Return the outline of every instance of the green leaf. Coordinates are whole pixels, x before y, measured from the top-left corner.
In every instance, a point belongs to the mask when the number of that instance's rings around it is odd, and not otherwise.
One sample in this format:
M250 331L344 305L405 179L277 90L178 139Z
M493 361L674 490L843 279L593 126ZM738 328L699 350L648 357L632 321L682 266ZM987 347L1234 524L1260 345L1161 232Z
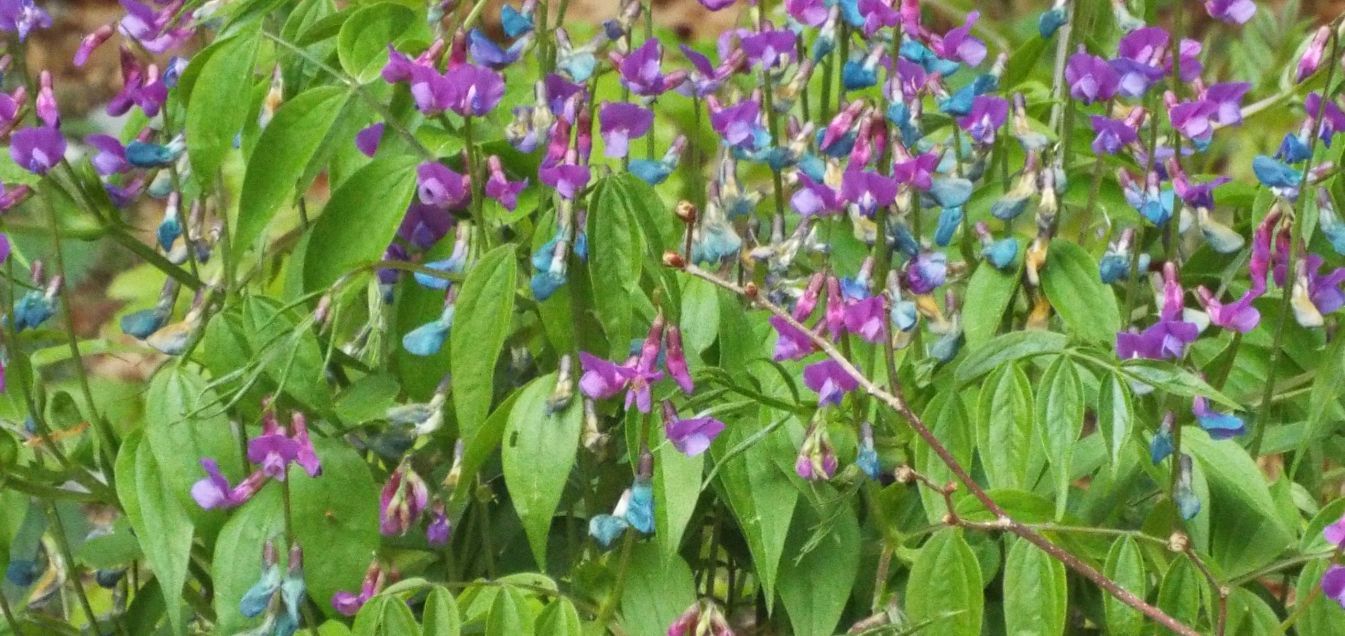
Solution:
M681 453L670 443L661 443L655 449L653 485L655 503L654 507L656 530L655 535L665 557L670 558L678 553L682 537L695 509L700 493L700 485L704 467L705 454L689 457Z
M220 410L215 393L208 389L205 379L190 367L179 365L166 365L151 379L145 403L152 406L146 410L145 451L152 451L157 469L156 478L198 527L199 533L211 537L224 521L226 512L202 510L190 496L190 489L195 482L205 476L199 462L204 457L215 458L224 474L232 480L242 478L243 459L227 418Z
M971 352L963 359L956 369L956 378L958 382L964 384L977 379L1006 363L1045 354L1060 353L1068 343L1068 339L1065 335L1053 332L1029 330L1011 332L997 337Z
M395 595L387 594L380 594L371 599L358 611L351 633L357 636L389 636L393 635L420 636L421 630L405 601Z
M1240 405L1211 386L1198 376L1167 361L1139 359L1123 361L1119 366L1119 373L1136 382L1149 385L1178 396L1187 397L1205 396L1212 401L1234 409L1239 409Z
M1111 289L1100 281L1098 264L1081 246L1067 240L1058 239L1051 241L1047 261L1041 272L1042 289L1068 328L1085 340L1102 343L1110 343L1120 329L1120 318L1115 296Z
M784 448L793 447L786 430L775 430L733 458L724 459L729 450L761 429L754 413L750 418L729 423L721 437L727 438L726 443L712 445L711 452L719 465L718 482L745 538L758 576L766 595L768 607L773 604L776 578L799 494L790 479L772 459L776 452L791 453Z
M559 504L569 475L576 458L584 411L576 399L565 410L558 413L548 413L547 401L556 381L553 373L531 384L525 390L509 416L505 432L502 454L505 483L528 538L539 568L545 570L547 541L552 519Z
M1196 567L1186 555L1179 555L1173 560L1163 578L1156 605L1175 619L1189 625L1194 625L1199 618L1201 605L1202 589L1205 583Z
M265 360L265 371L268 378L281 390L311 409L325 411L331 404L331 393L325 381L324 358L321 346L316 336L308 329L300 327L294 310L284 311L284 306L279 301L261 296L252 295L244 298L239 312L242 330L253 356Z
M1299 575L1295 589L1298 605L1291 611L1302 614L1296 625L1297 633L1306 636L1325 636L1345 633L1345 613L1337 603L1319 592L1321 579L1330 563L1330 559L1321 559L1307 564ZM1304 607L1300 605L1304 603L1309 603Z
M212 182L235 138L242 128L248 109L239 104L240 96L248 94L252 83L252 72L255 56L259 47L257 30L253 28L212 44L210 53L202 58L199 73L191 91L186 113L186 138L191 167L197 181L204 184Z
M1143 557L1136 542L1131 537L1121 537L1113 543L1105 561L1104 574L1123 588L1141 598L1145 598L1148 592L1147 575ZM1147 622L1143 614L1110 595L1104 595L1103 600L1107 631L1114 636L1138 636Z
M1037 429L1041 443L1045 449L1055 477L1056 509L1057 518L1063 517L1068 499L1071 473L1070 467L1074 444L1079 438L1083 427L1084 403L1082 382L1070 359L1061 355L1048 367L1040 381L1042 389L1036 402L1037 418Z
M936 437L940 439L951 454L964 466L971 465L974 451L976 435L959 394L950 389L938 393L926 406L922 415ZM954 474L923 439L915 443L914 455L915 465L918 470L936 483L947 483L955 478ZM923 487L919 492L927 517L931 523L939 523L947 511L943 497L929 489Z
M630 636L661 636L665 634L670 624L696 600L693 575L688 565L678 556L665 560L656 545L650 541L634 545L631 554L626 585L620 600L622 626Z
M337 591L357 589L371 556L380 544L378 525L378 488L363 457L340 438L314 440L314 445L324 471L317 477L311 477L293 465L288 475L292 499L291 512L296 540L310 558L305 559L305 575L309 596L330 616L337 616L330 599Z
M686 283L682 293L682 303L680 321L685 347L689 352L703 353L712 346L718 337L719 318L719 298L717 288L709 282L697 278L685 277Z
M514 590L510 588L502 588L495 596L487 618L485 632L487 636L514 636L533 633L520 608L520 595Z
M411 40L427 41L429 35L426 20L408 7L388 2L381 2L358 10L342 24L338 37L337 51L339 60L343 69L362 84L376 79L388 60L387 46Z
M1313 380L1308 403L1307 430L1300 443L1292 465L1294 469L1288 474L1291 479L1297 475L1297 469L1310 441L1317 438L1322 426L1334 415L1340 396L1340 388L1345 382L1345 338L1336 338L1324 354L1321 362L1313 374Z
M322 214L313 224L308 249L303 261L305 290L324 290L357 267L374 262L380 257L394 236L414 190L416 179L414 157L395 155L375 159L356 171L333 193Z
M1044 636L1064 633L1068 607L1068 595L1064 565L1023 539L1014 539L1006 557L1003 582L1004 600L1005 632L1017 636L1033 635Z
M991 340L999 329L1005 312L1011 304L1021 276L1024 259L1019 258L1012 272L1005 272L991 266L977 267L968 281L962 318L964 333L968 350L974 350L980 345Z
M284 102L276 112L250 156L240 195L238 217L234 231L232 248L235 257L240 257L260 237L276 211L299 192L306 191L308 184L299 182L326 135L344 108L351 94L346 88L338 86L324 86L312 89Z
M861 548L859 524L849 504L842 501L835 504L841 508L829 519L823 520L811 507L805 506L796 517L791 536L791 554L803 553L801 557L786 559L782 566L778 590L796 634L831 634L835 632L858 572ZM814 528L824 523L829 524L819 543L807 552L803 551Z
M1098 392L1098 407L1097 412L1099 428L1109 451L1111 469L1114 477L1119 467L1122 450L1129 441L1132 434L1134 416L1130 393L1125 383L1114 374L1110 374L1101 382Z
M1022 488L1028 485L1028 475L1031 468L1032 451L1035 440L1033 429L1033 399L1030 381L1018 365L1006 364L991 374L980 390L977 424L977 445L982 450L979 454L991 488Z
M1226 633L1237 634L1273 634L1279 630L1279 620L1274 610L1263 600L1250 590L1243 588L1234 588L1227 599L1228 613L1226 625Z
M565 597L561 597L553 601L538 615L537 624L537 633L549 636L581 636L583 632L583 626L577 610L572 601Z
M192 519L186 508L169 488L147 440L133 433L123 442L116 464L118 497L137 536L150 568L165 591L166 610L174 633L183 635L187 630L181 613L182 601L181 591L186 580L194 529Z
M488 413L493 400L494 368L511 330L514 308L517 269L513 245L502 245L483 255L472 268L463 284L457 301L454 325L450 335L453 402L463 440L472 440Z
M1199 427L1187 426L1182 431L1182 450L1193 457L1206 478L1210 494L1211 525L1210 550L1212 556L1227 576L1241 576L1268 564L1277 556L1294 545L1294 536L1283 524L1262 472L1243 448L1231 441L1214 441Z
M913 623L929 622L933 633L955 636L980 636L984 605L982 572L975 555L957 529L947 528L934 534L921 548L912 566L906 589L908 618Z
M611 355L617 357L624 356L630 345L635 295L644 293L638 287L642 262L642 241L633 209L636 204L622 181L609 177L600 182L596 204L589 213L587 231L590 252L589 273L594 291L594 305L607 336Z

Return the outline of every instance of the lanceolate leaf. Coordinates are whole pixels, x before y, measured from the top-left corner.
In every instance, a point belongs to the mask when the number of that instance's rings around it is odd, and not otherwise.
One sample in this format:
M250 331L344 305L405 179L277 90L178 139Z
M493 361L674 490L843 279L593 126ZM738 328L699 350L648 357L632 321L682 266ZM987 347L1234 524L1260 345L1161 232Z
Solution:
M859 524L848 504L840 503L841 508L824 520L806 506L797 517L791 535L792 555L801 552L809 535L819 524L826 523L828 530L819 543L800 557L787 557L782 564L778 589L796 634L828 634L838 632L837 625L856 577L860 558L860 553L853 548L860 540Z
M696 597L692 572L684 560L678 556L665 560L654 543L646 542L636 546L631 554L627 584L621 598L621 622L627 633L633 636L661 636L667 633L668 626L688 607L695 601Z
M382 254L393 237L410 200L415 184L415 159L407 156L390 156L373 160L353 174L335 191L311 229L309 246L303 261L305 290L324 290L357 267L375 262Z
M240 196L239 214L232 239L232 248L236 258L244 254L263 233L276 211L292 197L306 189L308 184L299 182L306 168L349 99L348 89L332 86L315 88L299 95L282 104L265 130L250 157Z
M911 568L906 590L906 610L911 623L930 622L930 629L934 632L956 636L976 636L980 634L984 609L982 572L975 555L962 537L960 530L948 528L937 532L923 545Z
M597 202L588 217L588 232L591 252L589 270L593 288L595 307L607 336L612 355L616 357L624 356L632 339L632 313L634 309L634 295L642 293L638 287L643 258L642 238L635 217L633 199L620 180L611 178L603 180L598 187Z
M1008 634L1045 636L1062 634L1065 628L1068 597L1064 566L1041 550L1023 540L1014 539L1008 552L1004 568L1003 588L1005 593L1004 608L1005 627Z
M471 440L489 412L494 393L494 367L512 327L517 271L513 247L507 245L496 248L482 256L469 272L458 297L454 325L450 334L453 403L464 439Z
M700 486L706 455L702 454L695 457L689 457L681 453L670 443L660 443L654 452L655 456L653 484L655 500L656 537L666 558L678 553L685 528L690 521L700 495Z
M182 622L182 589L186 580L194 529L192 519L186 507L163 479L163 475L147 440L134 436L125 441L120 450L116 468L118 493L150 567L165 592L166 608L174 633L184 634L187 626Z
M975 380L1006 363L1045 354L1062 352L1068 343L1068 338L1062 334L1043 331L1019 331L1009 333L995 338L963 358L956 371L956 377L959 383L966 383Z
M1075 243L1057 238L1051 242L1045 267L1041 271L1042 289L1071 332L1086 340L1103 343L1110 343L1121 326L1115 294L1099 280L1097 263L1084 249Z
M1130 440L1134 417L1130 391L1120 378L1114 375L1108 375L1103 378L1098 391L1098 407L1097 411L1099 428L1109 451L1110 463L1114 475L1119 465L1119 458L1125 446Z
M977 421L977 442L980 457L991 486L995 488L1022 488L1026 483L1031 466L1032 450L1036 440L1033 430L1034 415L1031 385L1025 373L1016 364L1007 364L991 375L982 387L980 394Z
M205 184L213 183L224 158L243 126L248 109L239 103L240 96L247 94L252 83L252 70L260 36L255 27L212 44L213 51L204 58L187 106L186 139L193 174L198 182Z
M1062 516L1066 507L1070 483L1070 468L1074 445L1082 431L1084 409L1082 384L1071 360L1063 356L1056 359L1043 375L1041 381L1041 390L1036 403L1037 429L1041 443L1046 450L1055 480L1057 518Z
M1147 575L1143 557L1135 541L1128 537L1122 537L1112 544L1105 563L1104 574L1124 588L1142 598L1147 596ZM1138 636L1146 623L1146 618L1137 610L1133 609L1111 596L1105 596L1103 600L1108 632L1116 636Z
M990 340L999 329L1006 310L1011 304L1018 287L1023 261L1020 257L1012 271L1005 272L991 266L977 267L967 284L966 298L962 318L965 338L969 349L973 349Z
M564 411L548 413L547 400L554 388L555 378L551 374L529 385L510 414L505 432L502 451L505 480L515 508L526 532L539 568L546 570L547 540L552 520L576 457L583 415L579 400L574 400Z

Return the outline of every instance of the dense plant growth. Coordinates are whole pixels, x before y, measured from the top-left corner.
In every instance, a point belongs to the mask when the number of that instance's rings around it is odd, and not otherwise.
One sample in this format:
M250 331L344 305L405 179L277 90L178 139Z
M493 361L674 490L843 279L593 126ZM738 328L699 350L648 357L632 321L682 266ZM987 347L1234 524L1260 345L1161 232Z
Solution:
M1066 0L993 23L966 6L913 0L700 0L737 18L716 42L675 43L655 27L654 5L626 0L604 24L577 24L561 2L258 0L122 0L124 16L86 36L73 63L119 46L123 87L106 107L111 135L63 118L53 74L27 64L33 34L52 25L35 0L0 0L0 29L7 35L0 122L9 152L0 167L4 267L0 538L7 567L0 603L9 633L493 634L980 633L1345 633L1345 518L1342 410L1345 223L1341 221L1342 21L1304 26L1293 3ZM119 256L110 293L127 304L112 325L77 326L78 280L95 251ZM127 358L152 371L127 381L97 363Z

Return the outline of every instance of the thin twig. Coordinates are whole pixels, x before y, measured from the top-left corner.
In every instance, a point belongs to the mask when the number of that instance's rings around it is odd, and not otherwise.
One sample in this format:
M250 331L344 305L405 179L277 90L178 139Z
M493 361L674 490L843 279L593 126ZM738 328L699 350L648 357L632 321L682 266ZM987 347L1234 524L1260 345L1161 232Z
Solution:
M1199 632L1145 601L1076 556L1052 542L1036 531L1012 518L975 480L908 404L897 383L892 384L895 390L890 393L868 378L840 353L832 343L799 323L787 312L764 297L754 285L744 287L724 280L692 264L688 264L675 254L668 254L664 261L671 266L677 266L687 273L739 295L808 336L810 340L870 395L903 417L914 431L935 453L963 486L997 519L996 524L1003 530L1019 536L1071 569L1093 582L1114 597L1172 631L1187 636L1198 636Z

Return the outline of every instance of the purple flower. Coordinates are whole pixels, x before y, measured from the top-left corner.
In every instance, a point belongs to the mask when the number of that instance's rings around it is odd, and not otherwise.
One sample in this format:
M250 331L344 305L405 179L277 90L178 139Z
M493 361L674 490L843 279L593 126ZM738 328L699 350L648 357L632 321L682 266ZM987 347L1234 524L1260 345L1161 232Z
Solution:
M761 126L759 122L761 112L759 103L754 99L748 99L734 105L720 108L717 100L710 96L709 100L711 125L728 146L739 147L748 145L754 141Z
M113 136L101 134L87 136L85 141L97 151L91 159L91 163L100 176L107 176L127 172L131 167L126 159L124 146Z
M1345 268L1337 268L1329 274L1323 275L1318 273L1325 262L1319 254L1309 253L1305 258L1304 264L1308 282L1308 292L1310 300L1321 314L1330 314L1345 305L1345 295L1340 288L1341 284L1345 282Z
M1131 331L1118 333L1116 337L1116 349L1119 358L1176 359L1184 355L1186 345L1195 340L1198 335L1198 327L1194 324L1181 321L1162 320L1141 332Z
M778 334L773 357L774 361L795 360L805 358L817 349L807 333L796 328L783 318L778 316L772 316L768 321Z
M1181 82L1193 82L1200 77L1203 67L1198 57L1203 48L1200 42L1190 39L1184 39L1179 43L1178 54L1180 66L1178 76ZM1172 69L1172 60L1169 55L1165 69L1169 73Z
M1240 124L1242 120L1241 103L1244 97L1251 87L1249 83L1241 82L1215 84L1208 87L1203 94L1204 99L1214 104L1216 108L1215 121L1221 125L1233 125Z
M231 508L240 505L250 499L265 482L266 476L261 470L255 471L236 486L231 487L228 481L220 472L217 461L209 457L200 459L200 464L207 475L193 484L191 491L192 498L204 509Z
M1135 98L1141 98L1153 84L1164 77L1165 71L1160 67L1147 64L1127 58L1122 57L1110 61L1110 65L1119 77L1117 91L1119 95Z
M979 143L988 145L994 142L997 130L1003 125L1007 117L1009 106L1008 101L998 96L988 95L978 95L973 100L970 112L966 115L958 119L958 124L961 128L969 133L972 138Z
M167 98L168 87L161 79L157 66L151 64L144 68L129 48L121 47L121 68L123 83L121 91L110 100L106 108L108 115L119 116L129 111L132 106L140 106L147 116L152 117L158 113Z
M741 49L735 49L723 62L719 67L714 67L706 56L683 44L679 48L693 67L688 74L687 79L682 85L678 87L678 91L689 96L703 97L715 93L729 76L738 68L745 56Z
M1295 83L1300 83L1317 71L1320 65L1331 31L1329 26L1324 25L1319 27L1312 37L1303 54L1298 61L1295 79Z
M805 174L800 173L798 177L799 181L799 187L791 196L790 202L793 209L800 214L806 217L835 214L841 210L842 202L838 192L825 184L815 182Z
M657 39L650 38L641 47L624 56L613 54L620 76L622 84L639 96L657 96L679 85L685 78L685 72L679 71L664 75L661 71L662 48Z
M428 503L428 490L425 483L416 472L403 464L393 471L381 492L380 499L380 532L386 536L402 535L417 521Z
M666 351L665 360L665 366L669 374L683 392L690 395L694 390L694 384L690 374L683 346L680 329L677 325L669 325L666 331L665 338Z
M554 116L573 122L578 117L578 106L587 99L587 90L584 85L572 82L561 75L553 73L544 78L543 85L548 108Z
M302 413L294 412L291 417L291 432L292 438L299 447L294 461L311 477L318 477L322 472L320 461L313 446L307 429L306 418Z
M386 575L379 566L377 562L372 562L366 572L361 584L361 590L358 595L343 590L335 593L332 598L333 608L344 616L354 616L366 602L382 589Z
M358 150L363 154L369 157L373 157L376 153L381 143L385 130L386 125L382 122L378 122L367 127L358 132L355 139L355 143Z
M184 42L193 35L193 31L179 26L180 16L189 15L189 12L181 12L182 2L169 2L157 11L136 0L120 0L126 14L118 24L121 33L135 40L148 52L156 55L164 53Z
M1205 7L1210 17L1231 24L1244 24L1250 20L1256 12L1256 6L1252 0L1205 0Z
M1342 518L1331 524L1326 526L1323 530L1323 536L1326 541L1338 549L1345 548L1345 517Z
M713 441L725 428L724 423L712 417L680 418L670 401L666 400L662 402L665 433L668 439L678 451L690 457L695 457L707 450Z
M634 375L634 371L630 367L612 362L581 351L579 355L583 372L579 385L582 392L588 397L595 400L610 398L625 389Z
M82 39L80 44L73 59L74 66L81 67L85 65L94 50L95 50L110 38L114 33L113 25L107 24L99 27L92 32L88 34Z
M891 6L889 0L858 0L857 7L859 13L863 18L863 30L866 37L872 37L879 29L897 26L901 21L901 14ZM980 43L974 38L967 38L965 33L957 34L950 32L951 37L962 39L950 45L956 55L960 47L965 48L968 55L974 56L977 52L973 43ZM984 45L981 45L980 54L982 59L985 54ZM974 66L978 62L967 62ZM945 36L945 40L950 36Z
M33 30L50 28L52 24L51 17L32 0L0 0L0 31L12 32L17 34L20 42L24 42Z
M1345 566L1331 564L1321 579L1321 586L1325 596L1345 608Z
M1248 333L1259 323L1260 317L1259 311L1252 304L1256 297L1250 291L1234 302L1225 304L1220 301L1204 286L1199 286L1196 291L1198 297L1204 306L1212 324L1243 333Z
M876 208L889 206L895 201L898 185L892 178L873 172L853 168L846 171L842 179L841 195L845 202L855 206L864 216L872 216Z
M1122 37L1118 44L1118 56L1127 59L1151 65L1157 65L1163 58L1167 50L1170 39L1168 32L1160 27L1142 27L1129 32Z
M286 435L276 424L274 418L270 417L263 435L254 438L249 441L247 457L249 461L260 466L262 471L266 476L280 481L285 481L288 463L297 459L299 448L298 443Z
M512 181L508 180L499 157L492 154L487 160L488 177L484 190L485 195L498 201L502 206L511 211L515 210L517 205L517 196L529 184L527 179Z
M37 174L45 174L62 161L67 145L65 138L58 129L44 126L19 130L12 135L10 149L13 160L24 169Z
M1320 119L1320 138L1329 147L1333 137L1338 131L1345 130L1345 113L1334 100L1323 100L1319 92L1313 92L1306 97L1304 104L1305 110L1310 119ZM1306 128L1311 129L1311 124L1305 124Z
M631 138L640 138L648 132L653 122L653 114L651 110L634 104L622 102L605 103L599 112L600 132L605 144L605 156L609 158L624 158L628 152L628 143Z
M740 44L750 65L757 67L774 68L785 66L793 62L797 53L796 36L792 31L784 30L766 30L743 37Z
M785 0L785 9L789 16L801 24L811 27L819 27L827 20L829 9L826 0Z
M498 103L503 96L505 89L504 79L496 72L488 68L471 64L462 64L448 70L443 76L443 82L450 87L449 93L450 97L447 107L463 117L482 116L490 112Z
M507 49L503 48L478 28L473 28L468 35L468 48L470 56L475 63L497 70L505 68L519 59L522 52L522 48L528 44L529 38L521 38Z
M437 547L447 545L451 535L451 525L442 502L436 501L430 515L430 521L427 525L426 532L426 538L429 545Z
M589 168L585 166L565 163L549 166L542 166L539 170L539 178L542 183L556 189L561 196L567 199L573 199L586 187L591 176Z
M1215 103L1205 99L1183 102L1177 102L1175 97L1170 91L1166 96L1169 116L1172 126L1184 136L1193 141L1199 146L1209 142L1214 132L1214 124L1219 111L1219 106Z
M893 164L893 177L900 183L909 185L916 190L927 191L932 187L932 175L936 170L939 163L939 153L931 151L911 158L900 158Z
M819 404L832 404L839 405L845 393L854 390L859 386L857 380L852 376L835 360L827 359L806 366L804 370L805 386L819 394Z
M1214 208L1214 203L1213 189L1232 180L1228 177L1220 176L1205 182L1192 183L1175 159L1168 159L1168 172L1172 180L1174 192L1188 205L1197 208Z
M1091 147L1096 154L1115 154L1138 139L1138 132L1125 121L1111 119L1103 116L1093 115L1090 119L1096 135Z
M908 262L904 271L904 282L906 289L917 295L928 294L945 282L947 270L947 257L944 252L932 251L922 251L913 259Z
M838 467L838 462L835 451L826 432L824 425L814 421L809 427L796 458L795 471L801 478L812 481L818 481L830 479L835 473Z
M1085 104L1109 100L1115 95L1119 84L1119 77L1116 71L1102 58L1088 54L1081 47L1080 51L1070 56L1065 69L1065 77L1069 84L1071 96Z
M885 325L887 318L884 297L879 295L871 297L848 304L844 311L844 319L846 330L858 335L868 342L875 343L882 342L886 335Z
M699 0L701 5L711 11L718 11L732 5L735 0Z
M1203 396L1196 396L1193 400L1192 411L1201 427L1208 432L1211 438L1216 440L1227 439L1243 434L1245 430L1245 424L1241 418L1233 414L1213 410L1209 407L1208 399Z
M453 224L452 215L443 207L425 204L418 201L412 201L403 217L397 233L399 238L423 250L428 249L445 236Z
M971 11L966 17L964 24L949 31L934 42L932 48L941 58L952 60L957 59L971 66L979 65L984 59L987 53L987 49L984 43L970 34L971 28L980 16L979 11Z
M438 207L456 209L464 207L470 201L470 178L454 171L439 162L424 162L417 167L417 178L419 198L422 203Z

